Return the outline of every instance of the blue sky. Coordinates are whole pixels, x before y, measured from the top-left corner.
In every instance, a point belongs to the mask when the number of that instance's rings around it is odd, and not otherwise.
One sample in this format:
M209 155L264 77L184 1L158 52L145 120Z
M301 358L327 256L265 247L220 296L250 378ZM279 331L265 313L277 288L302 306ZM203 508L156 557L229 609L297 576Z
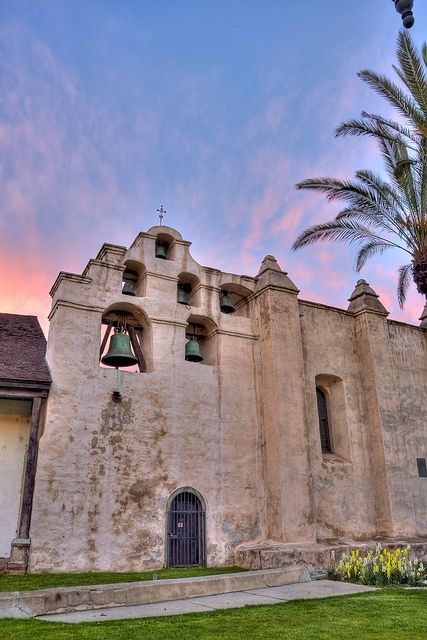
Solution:
M417 324L424 300L412 288L405 312L398 311L395 293L395 272L406 256L396 254L373 262L358 276L353 271L354 251L343 246L324 244L295 253L289 249L299 230L317 221L333 218L335 208L319 196L294 190L294 182L318 175L351 177L357 168L381 168L375 147L365 139L334 139L333 130L341 122L366 110L390 114L389 107L356 77L359 69L368 68L391 75L400 20L390 0L357 2L301 0L297 3L271 0L175 1L16 0L12 3L0 0L0 297L2 311L37 314L45 327L50 303L48 292L59 270L81 272L90 257L94 257L104 241L129 246L136 234L158 222L156 210L162 203L168 212L163 222L178 229L192 244L192 254L200 263L238 273L256 274L263 256L272 252L301 290L300 297L344 307L358 277L366 278L381 296L392 317ZM419 47L425 39L427 3L415 0L416 23L410 33Z

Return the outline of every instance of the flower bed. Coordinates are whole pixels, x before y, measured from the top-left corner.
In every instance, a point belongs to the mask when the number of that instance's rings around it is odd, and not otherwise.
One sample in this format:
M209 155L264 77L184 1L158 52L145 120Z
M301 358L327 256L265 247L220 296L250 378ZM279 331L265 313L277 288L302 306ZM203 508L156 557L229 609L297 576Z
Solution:
M381 586L394 584L399 585L405 584L413 586L427 586L427 576L426 567L422 561L411 557L409 544L403 548L398 548L394 551L389 551L378 544L374 550L370 550L363 554L358 549L354 549L347 553L343 553L338 561L334 551L331 552L331 561L327 576L332 580L358 582L364 584Z

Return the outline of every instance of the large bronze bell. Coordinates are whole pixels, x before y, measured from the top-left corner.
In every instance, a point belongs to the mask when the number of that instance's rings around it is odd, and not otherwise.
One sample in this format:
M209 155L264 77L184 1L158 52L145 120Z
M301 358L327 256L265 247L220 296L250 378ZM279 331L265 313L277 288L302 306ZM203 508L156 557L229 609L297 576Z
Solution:
M235 308L232 303L227 291L226 292L225 290L221 292L220 301L220 308L221 312L226 314L230 314L235 312Z
M157 244L156 245L155 258L167 259L166 250L167 252L167 247L163 244L159 244L161 243Z
M134 288L134 284L133 283L129 281L125 281L123 285L122 292L122 294L131 296L135 296Z
M187 295L185 289L184 285L180 284L178 284L177 301L180 304L188 305Z
M111 338L109 348L107 354L100 361L105 365L117 368L133 366L138 363L138 358L132 353L130 345L130 338L128 334L124 332L122 328L116 328L114 334Z
M200 348L199 343L195 336L193 336L188 341L185 346L185 360L192 362L201 362L204 358L200 352Z

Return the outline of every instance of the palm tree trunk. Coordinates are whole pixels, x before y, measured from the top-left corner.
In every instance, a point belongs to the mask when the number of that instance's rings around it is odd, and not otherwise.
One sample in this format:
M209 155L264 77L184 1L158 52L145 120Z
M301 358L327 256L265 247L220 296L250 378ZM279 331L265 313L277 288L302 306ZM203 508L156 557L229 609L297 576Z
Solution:
M412 265L412 271L413 279L416 285L418 292L423 295L427 298L427 252L424 253L426 255L418 256L413 260Z

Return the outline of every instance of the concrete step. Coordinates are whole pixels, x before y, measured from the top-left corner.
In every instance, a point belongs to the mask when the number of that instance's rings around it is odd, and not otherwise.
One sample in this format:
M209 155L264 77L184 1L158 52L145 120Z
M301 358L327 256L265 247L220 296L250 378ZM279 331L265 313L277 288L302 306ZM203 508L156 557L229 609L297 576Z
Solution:
M77 611L40 617L50 622L76 623L85 622L95 622L99 624L105 621L141 618L156 616L166 616L196 612L202 612L207 613L216 610L227 609L258 605L276 605L298 599L307 599L346 596L364 592L375 591L375 588L363 585L325 580L294 584L213 595L159 603L83 611Z
M0 593L0 618L10 617L21 618L101 608L147 604L249 590L311 581L309 572L303 565L284 568L200 577L149 581L77 587L69 587L9 593Z

